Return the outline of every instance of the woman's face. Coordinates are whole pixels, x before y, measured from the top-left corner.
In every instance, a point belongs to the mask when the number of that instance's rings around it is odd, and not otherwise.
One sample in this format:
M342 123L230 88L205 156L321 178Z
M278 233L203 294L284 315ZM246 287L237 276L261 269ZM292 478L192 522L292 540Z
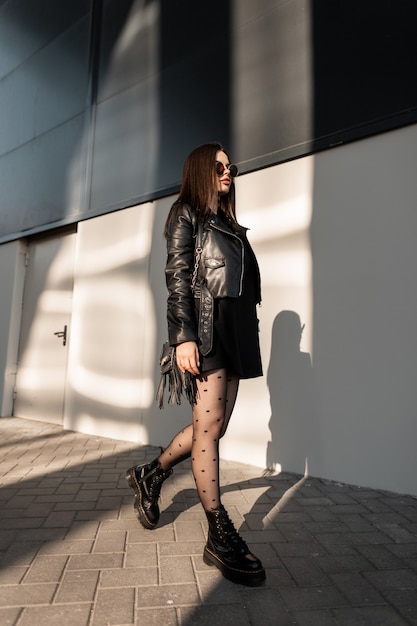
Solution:
M232 178L228 169L225 169L221 175L216 174L217 180L217 190L220 195L225 195L229 192L232 181ZM216 154L216 161L221 163L226 167L231 163L224 151L218 151Z

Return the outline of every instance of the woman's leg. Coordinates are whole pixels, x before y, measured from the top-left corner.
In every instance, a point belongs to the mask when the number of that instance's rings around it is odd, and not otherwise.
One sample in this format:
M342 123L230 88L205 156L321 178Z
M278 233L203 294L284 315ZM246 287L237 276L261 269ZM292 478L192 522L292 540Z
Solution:
M225 433L235 404L239 383L238 377L231 375L226 375L225 370L215 370L215 373L222 372L221 378L217 378L217 373L212 380L211 376L212 372L208 372L201 379L197 379L198 393L197 403L193 409L193 423L178 432L158 458L162 468L166 471L170 469L177 464L190 457L193 443L193 432L196 426L194 415L197 406L205 414L208 405L214 401L213 407L212 416L220 409L220 413L216 417L216 424L221 425L219 436L220 439ZM217 392L213 386L213 380L216 384ZM226 393L223 389L226 380ZM223 395L225 402L219 400ZM201 406L203 402L206 409ZM211 390L209 393L209 386Z
M265 572L261 562L249 550L246 544L236 530L221 502L219 479L219 439L226 431L235 403L239 381L236 377L228 375L225 369L210 371L198 381L199 397L193 411L193 438L191 456L193 473L199 497L206 514L208 523L208 537L203 556L205 563L217 566L225 577L235 582L252 586L262 584L265 579Z
M226 399L225 416L223 424L220 435L220 438L223 437L226 431L234 408L236 401L238 391L239 387L239 379L236 375L227 374L227 390Z
M168 470L177 464L185 460L191 456L193 426L190 424L177 433L165 449L161 453L158 460L164 470Z
M225 369L206 373L197 383L199 392L197 402L193 409L193 423L178 432L160 456L150 463L130 468L126 474L126 479L135 493L135 504L140 522L147 528L154 528L158 522L160 513L158 503L162 483L169 477L175 465L190 457L192 448L196 450L192 463L193 471L199 496L203 506L215 507L220 502L219 489L218 440L225 432L235 403L239 380L233 376L227 376ZM213 460L207 464L208 454Z
M193 427L191 457L193 474L201 504L206 511L220 506L219 463L219 440L225 432L235 403L238 386L238 379L228 375L224 368L207 372L197 381L198 397L197 402L193 408Z

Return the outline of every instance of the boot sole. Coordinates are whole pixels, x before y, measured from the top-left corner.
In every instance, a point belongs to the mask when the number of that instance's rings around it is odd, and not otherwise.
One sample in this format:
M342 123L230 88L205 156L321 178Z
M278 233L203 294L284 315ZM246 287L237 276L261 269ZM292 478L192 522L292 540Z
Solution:
M205 547L203 554L203 560L205 564L211 566L213 565L217 567L225 578L235 583L247 586L258 586L264 583L266 579L265 571L263 568L254 572L248 572L231 568L220 560L215 554L211 552Z
M133 475L134 471L134 467L126 471L125 478L129 487L133 490L135 494L134 507L137 513L138 520L145 529L149 530L153 530L157 524L152 524L147 518L142 506L142 495L138 483L136 479Z

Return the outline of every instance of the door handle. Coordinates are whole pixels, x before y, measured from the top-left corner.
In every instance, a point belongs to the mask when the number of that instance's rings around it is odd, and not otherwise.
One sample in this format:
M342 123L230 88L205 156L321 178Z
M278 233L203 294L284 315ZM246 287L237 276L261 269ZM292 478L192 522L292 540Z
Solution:
M60 331L54 332L54 335L58 337L58 338L62 338L62 345L65 346L66 346L67 336L67 325L65 325L63 331Z

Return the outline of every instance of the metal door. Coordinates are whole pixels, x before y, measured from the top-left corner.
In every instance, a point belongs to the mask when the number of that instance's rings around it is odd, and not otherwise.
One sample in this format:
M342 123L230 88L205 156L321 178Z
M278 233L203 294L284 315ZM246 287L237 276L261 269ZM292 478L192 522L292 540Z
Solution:
M76 233L69 233L57 237L33 240L29 244L28 249L18 361L14 405L14 415L19 417L63 424L64 401L73 287L73 270Z

